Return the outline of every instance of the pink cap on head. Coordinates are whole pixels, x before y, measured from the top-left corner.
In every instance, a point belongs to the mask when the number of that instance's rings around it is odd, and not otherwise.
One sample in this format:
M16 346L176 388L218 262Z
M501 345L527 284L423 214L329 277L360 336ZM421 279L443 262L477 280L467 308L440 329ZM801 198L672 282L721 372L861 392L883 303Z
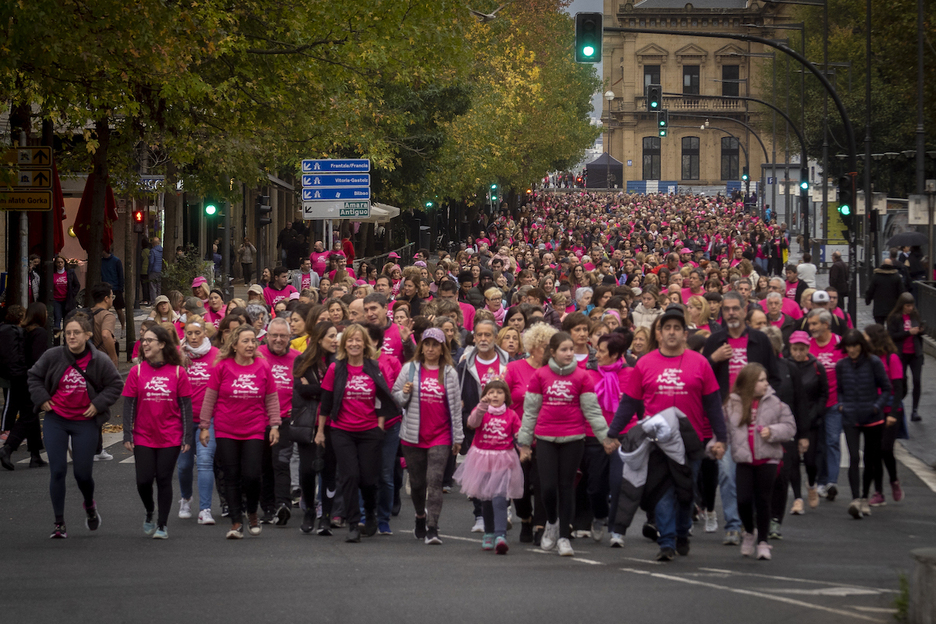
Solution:
M682 254L688 254L692 253L690 249L684 247L684 248L681 249L679 253Z
M395 252L391 252L388 254L388 258L400 259L400 256Z
M792 333L789 340L790 344L801 344L810 345L810 337L805 331L799 330Z
M196 276L198 277L195 277L192 283L191 288L196 288L201 285L206 284L207 284L207 281L205 277L201 276Z
M300 296L298 292L291 292L289 296L288 300L297 300L301 297Z

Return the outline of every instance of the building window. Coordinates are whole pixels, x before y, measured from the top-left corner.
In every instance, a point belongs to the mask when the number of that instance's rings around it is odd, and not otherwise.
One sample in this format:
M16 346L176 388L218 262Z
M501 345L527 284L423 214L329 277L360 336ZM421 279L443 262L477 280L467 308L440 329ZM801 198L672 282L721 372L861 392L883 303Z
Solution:
M721 139L721 180L736 180L740 179L739 170L739 144L737 139L733 137L725 137Z
M740 93L739 73L740 65L722 65L722 95L730 97L738 97Z
M644 65L644 89L645 87L644 95L646 95L646 87L652 84L663 84L659 81L661 80L660 65Z
M700 94L700 66L696 65L683 65L683 94L688 95L696 95Z
M700 139L697 137L684 137L682 140L682 152L681 179L686 180L698 180L700 177Z
M643 140L643 180L661 180L661 142L659 137L645 137Z

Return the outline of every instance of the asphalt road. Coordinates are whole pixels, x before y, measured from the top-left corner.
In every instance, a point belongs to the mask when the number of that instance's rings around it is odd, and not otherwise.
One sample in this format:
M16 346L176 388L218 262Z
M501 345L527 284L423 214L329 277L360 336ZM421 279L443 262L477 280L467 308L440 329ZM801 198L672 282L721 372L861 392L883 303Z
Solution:
M80 497L70 475L66 516L69 539L49 540L53 519L48 494L48 470L17 465L16 472L0 471L0 607L5 622L151 622L203 621L428 622L602 622L625 617L633 621L689 621L699 624L751 621L813 623L891 621L900 574L911 570L910 549L936 546L936 494L905 466L900 466L906 501L875 510L870 518L855 522L846 514L846 496L799 517L786 517L783 542L775 542L772 562L743 559L737 547L721 546L722 533L706 534L697 523L690 555L667 564L653 562L657 546L635 533L620 550L585 539L574 540L575 558L563 558L519 543L516 529L509 536L511 551L503 557L480 550L480 535L470 533L471 506L460 494L446 494L441 522L442 546L427 546L412 537L412 504L405 499L402 514L392 522L395 534L348 545L339 537L303 536L294 517L285 529L266 525L261 536L225 541L226 523L208 527L170 515L168 541L151 540L142 534L143 510L135 489L133 464L119 463L130 455L115 443L115 461L95 464L96 498L104 522L95 534L84 528ZM20 450L14 461L28 457Z

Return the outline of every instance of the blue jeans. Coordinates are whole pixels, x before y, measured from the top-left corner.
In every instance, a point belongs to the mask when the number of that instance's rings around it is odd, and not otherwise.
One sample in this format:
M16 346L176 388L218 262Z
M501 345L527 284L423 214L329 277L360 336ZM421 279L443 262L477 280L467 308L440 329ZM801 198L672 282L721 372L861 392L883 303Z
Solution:
M765 258L755 258L755 264L757 268L760 275L766 275L768 268L768 260Z
M692 502L685 504L680 504L676 496L676 488L672 486L658 502L654 510L655 522L659 535L657 542L660 548L675 548L676 537L688 537L692 524ZM694 484L696 482L701 465L701 460L695 460L691 462Z
M836 484L839 472L841 458L840 439L842 431L842 414L838 410L837 404L827 409L824 420L825 430L826 454L827 475L826 484Z
M191 499L193 494L193 466L197 465L199 496L199 511L211 508L214 485L214 459L216 447L215 430L212 422L209 428L210 436L208 447L203 446L199 440L199 424L193 424L194 433L192 447L185 453L180 454L178 461L178 476L182 498Z
M378 488L378 495L377 516L378 522L385 522L389 523L394 499L394 471L399 446L401 422L397 423L386 428L382 446L381 479Z
M65 302L63 301L53 300L53 317L54 321L53 327L60 330L64 314L64 308Z
M719 485L723 508L725 531L740 531L742 526L738 510L736 491L736 469L731 453L730 446L726 446L726 450L722 458L719 462Z

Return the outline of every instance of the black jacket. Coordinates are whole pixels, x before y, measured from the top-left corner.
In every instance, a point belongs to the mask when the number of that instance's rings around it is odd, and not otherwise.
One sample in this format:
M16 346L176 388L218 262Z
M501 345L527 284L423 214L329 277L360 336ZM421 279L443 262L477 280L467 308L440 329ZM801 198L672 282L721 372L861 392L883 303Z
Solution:
M399 415L401 411L393 398L376 360L364 359L363 371L374 380L376 387L376 414L378 418L382 417L386 419ZM337 360L335 363L334 386L332 391L322 390L321 395L320 414L327 415L330 421L336 421L340 412L348 377L347 360Z
M829 273L829 285L836 288L838 292L840 301L849 294L848 285L849 278L848 273L848 265L841 259L831 265Z
M745 327L745 333L748 338L747 359L748 363L759 363L765 367L770 385L779 393L781 382L776 355L774 353L769 339L763 332ZM708 360L719 383L722 400L726 400L730 391L729 382L729 360L714 363L711 358L712 354L728 341L729 335L726 328L714 333L706 340L702 353Z
M806 409L800 377L798 369L792 360L788 359L778 358L777 364L778 372L781 381L780 386L776 393L779 399L790 408L796 422L797 428L796 438L798 439L806 437L807 423L805 419Z
M902 354L904 341L912 335L909 331L904 331L902 314L896 314L887 320L886 327L891 338L898 350L898 353ZM913 343L915 352L918 356L923 354L923 331L913 336ZM921 324L918 318L916 319L911 318L911 327L919 327Z
M800 378L800 383L804 407L802 418L803 427L807 431L811 429L819 429L822 425L822 418L826 410L826 404L828 400L829 388L827 375L824 368L811 353L806 362L799 362L789 359L797 368ZM800 435L805 434L802 429Z
M97 409L96 423L101 426L110 418L109 409L120 397L123 386L122 378L108 355L94 347L89 340L88 347L93 355L83 374L91 381L87 385L87 391L91 402ZM67 345L46 350L28 373L28 386L33 403L37 410L55 394L59 383L67 370L75 364L75 356L69 351Z
M852 426L869 424L883 418L883 409L890 399L891 386L882 362L877 356L863 354L854 361L848 356L836 363L835 370L837 381L839 408L843 415L843 424Z
M883 264L875 270L870 284L865 294L866 305L871 305L873 300L872 315L876 317L887 316L893 308L898 298L905 290L903 280L897 268L891 265Z
M843 337L848 328L847 321L835 315L833 310L828 310L832 319L830 325L830 330L831 332ZM799 321L795 321L795 330L804 331L809 333L807 316L802 317ZM787 340L789 336L785 335L785 340Z

